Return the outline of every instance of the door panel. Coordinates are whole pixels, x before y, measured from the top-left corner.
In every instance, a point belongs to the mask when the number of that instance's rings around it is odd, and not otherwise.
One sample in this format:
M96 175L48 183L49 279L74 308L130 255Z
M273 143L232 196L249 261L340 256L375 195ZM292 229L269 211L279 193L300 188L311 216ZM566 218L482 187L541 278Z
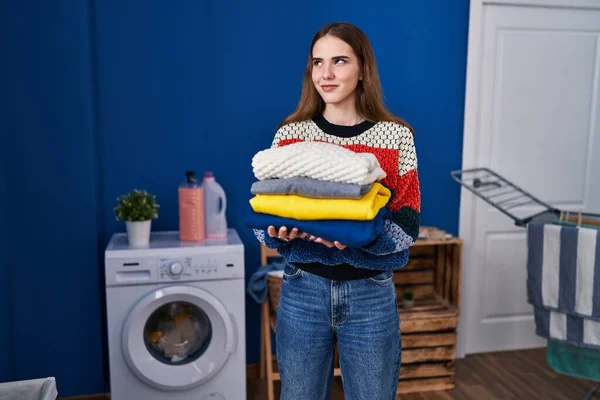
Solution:
M584 197L585 179L591 163L587 153L592 137L592 122L595 97L593 92L596 66L597 33L568 30L530 29L509 29L498 26L503 23L494 18L488 25L496 27L495 36L488 43L494 47L489 59L496 64L495 74L489 78L496 89L492 92L493 105L489 149L490 158L489 163L492 169L501 170L520 184L527 184L529 189L547 201L555 203L581 204ZM554 184L548 185L545 179L551 179Z
M479 80L476 109L471 111L477 117L477 129L465 135L465 147L474 151L464 157L463 168L488 167L545 202L562 209L600 212L600 178L592 172L600 173L600 104L598 100L600 63L600 10L568 8L568 1L563 1L561 7L535 7L495 4L482 6ZM465 263L464 298L468 303L465 327L468 338L465 342L467 353L545 346L546 341L536 336L531 305L526 302L526 264L527 254L525 229L515 226L512 220L483 201L462 199L473 207L462 207L461 232L465 232ZM520 207L514 212L523 217L541 210L534 207Z

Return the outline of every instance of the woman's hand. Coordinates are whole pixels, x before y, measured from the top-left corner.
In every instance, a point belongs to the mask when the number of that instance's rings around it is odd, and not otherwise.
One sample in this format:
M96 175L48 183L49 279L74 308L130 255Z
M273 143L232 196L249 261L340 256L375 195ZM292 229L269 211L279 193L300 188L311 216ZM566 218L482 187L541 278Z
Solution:
M344 250L347 246L340 243L341 242L335 241L330 241L320 238L313 236L309 236L308 239L317 243L320 243L330 248L335 247L340 250Z
M271 225L268 227L267 232L269 236L274 238L276 237L282 240L286 241L290 241L296 238L304 238L308 236L305 232L300 232L297 228L293 228L289 234L285 226L280 227L278 232L275 227Z
M306 239L322 244L330 248L335 247L340 250L344 250L347 246L342 244L337 241L330 241L308 234L304 232L300 232L297 228L294 228L288 233L287 227L283 226L279 228L278 232L275 227L271 225L267 230L268 235L273 238L278 238L285 241L289 241L293 240L297 238Z

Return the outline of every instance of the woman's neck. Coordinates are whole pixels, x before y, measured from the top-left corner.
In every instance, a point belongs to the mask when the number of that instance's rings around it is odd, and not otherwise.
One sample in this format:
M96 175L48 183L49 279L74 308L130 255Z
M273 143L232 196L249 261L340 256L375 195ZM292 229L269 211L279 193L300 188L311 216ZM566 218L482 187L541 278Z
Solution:
M341 103L337 104L327 104L323 113L323 117L329 122L333 124L345 126L350 126L357 125L364 120L358 114L355 105L355 100L352 95Z

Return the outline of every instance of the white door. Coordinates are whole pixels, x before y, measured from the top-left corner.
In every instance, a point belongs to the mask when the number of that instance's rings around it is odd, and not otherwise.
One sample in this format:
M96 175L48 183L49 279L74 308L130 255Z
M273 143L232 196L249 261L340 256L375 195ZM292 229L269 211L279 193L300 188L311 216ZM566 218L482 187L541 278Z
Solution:
M462 169L488 167L543 201L561 209L600 213L600 2L583 0L477 1L471 0L463 162ZM463 188L461 194L460 235L465 240L462 289L463 304L459 332L459 354L546 346L546 341L536 336L532 308L527 302L526 287L526 229L514 225L514 221ZM520 216L530 215L541 209L519 207Z

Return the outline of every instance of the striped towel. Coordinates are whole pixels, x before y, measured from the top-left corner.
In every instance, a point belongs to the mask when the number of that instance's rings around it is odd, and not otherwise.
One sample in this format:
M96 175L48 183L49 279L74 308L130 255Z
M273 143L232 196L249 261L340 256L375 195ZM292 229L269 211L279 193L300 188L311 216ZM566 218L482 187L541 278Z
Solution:
M549 224L532 224L527 225L528 240L527 283L528 302L534 306L536 332L539 336L585 347L600 349L600 235L598 229Z

